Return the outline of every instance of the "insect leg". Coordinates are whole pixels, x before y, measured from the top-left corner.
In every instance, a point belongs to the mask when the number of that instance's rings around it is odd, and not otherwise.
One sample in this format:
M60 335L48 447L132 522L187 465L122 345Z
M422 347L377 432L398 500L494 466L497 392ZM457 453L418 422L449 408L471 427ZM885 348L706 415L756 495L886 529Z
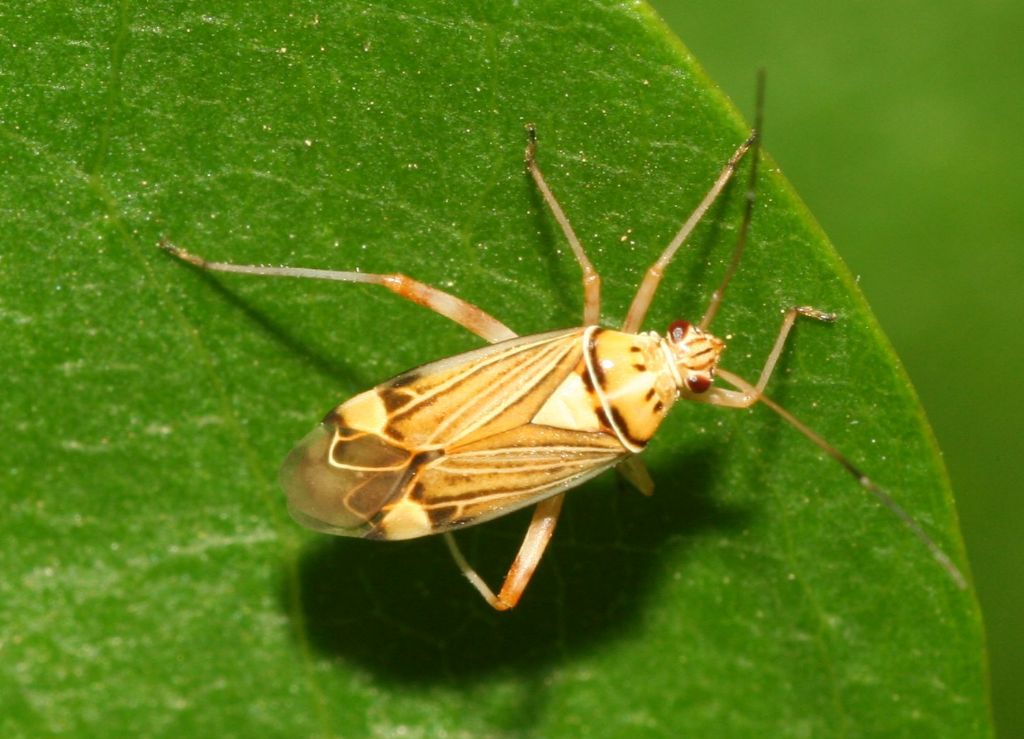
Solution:
M567 217L545 181L536 160L536 150L537 142L536 129L533 124L527 124L528 142L525 153L526 167L542 196L562 230L581 268L584 293L584 326L595 325L599 322L600 304L600 290L601 280L599 275L588 258Z
M757 140L756 130L736 150L730 158L707 193L660 256L648 270L635 295L622 328L624 332L635 333L640 329L666 268L680 247L690 235L710 207L718 197L734 173L739 162Z
M515 607L524 591L541 559L556 526L564 498L564 493L552 497L538 503L517 556L507 572L500 592L496 595L469 564L449 531L444 534L445 540L454 559L462 572L488 603L497 610L504 611Z
M715 387L700 395L694 395L692 399L722 406L744 408L748 407L759 401L784 348L785 343L797 317L802 316L828 322L835 320L835 314L804 306L788 308L772 349L765 362L756 385L752 386L729 372L718 370L718 374L726 381L741 389L733 390Z
M277 276L329 280L380 285L405 299L423 306L457 323L473 333L492 343L517 337L511 329L478 307L448 293L402 274L381 274L287 267L271 267L255 265L245 265L208 261L162 240L160 247L182 260L205 270L265 276Z
M967 580L957 566L938 544L904 508L885 490L876 483L840 451L808 426L764 394L763 391L774 369L795 319L799 316L807 316L818 320L831 321L836 316L812 308L798 307L787 311L776 341L763 368L756 386L751 385L738 376L723 370L718 371L719 375L739 390L712 388L700 395L692 395L690 399L708 402L719 406L744 408L758 402L768 407L844 468L858 483L899 519L924 546L960 589L967 588Z
M616 471L639 492L646 496L652 495L654 491L654 483L646 466L639 456L634 455L628 457L616 466Z

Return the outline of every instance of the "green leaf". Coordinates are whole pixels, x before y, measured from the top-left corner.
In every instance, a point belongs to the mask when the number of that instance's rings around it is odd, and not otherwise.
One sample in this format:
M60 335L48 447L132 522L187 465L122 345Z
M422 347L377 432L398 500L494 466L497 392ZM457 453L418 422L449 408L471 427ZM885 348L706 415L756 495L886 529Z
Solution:
M523 170L524 122L537 123L544 171L604 278L604 321L621 322L635 285L747 132L745 123L644 5L592 2L420 4L226 3L207 13L182 2L149 7L93 3L65 14L38 2L0 12L4 48L0 284L4 491L0 725L4 736L74 735L385 736L985 736L990 734L980 618L972 592L959 591L924 548L840 468L763 406L740 412L686 404L676 410L644 455L658 488L651 500L619 487L610 475L571 493L553 545L516 612L493 613L461 578L438 539L385 543L335 539L303 531L288 518L274 477L283 455L332 405L413 365L476 347L480 341L446 320L373 287L203 274L157 250L161 235L210 259L406 273L469 299L524 334L573 325L580 321L579 271ZM749 249L714 329L729 340L724 366L755 379L786 306L807 303L840 313L835 325L799 324L769 391L884 484L959 563L964 560L945 471L911 388L843 265L771 163L761 177ZM668 274L647 324L654 330L681 316L699 317L725 266L738 227L742 188L734 186L716 205ZM526 525L520 514L460 535L471 560L497 584Z

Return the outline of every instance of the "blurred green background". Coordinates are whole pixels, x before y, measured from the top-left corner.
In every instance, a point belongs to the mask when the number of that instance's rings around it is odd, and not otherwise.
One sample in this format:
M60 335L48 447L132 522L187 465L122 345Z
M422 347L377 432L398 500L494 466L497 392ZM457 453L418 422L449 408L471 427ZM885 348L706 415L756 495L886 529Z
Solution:
M1024 313L1020 282L1024 272L1022 197L1024 190L1024 151L1020 139L1024 116L1019 94L1024 82L1024 4L1017 2L867 2L824 4L816 2L707 2L656 0L654 6L710 74L744 111L751 108L756 67L768 68L766 145L849 265L915 383L944 453L955 489L965 537L987 625L997 728L1002 736L1024 736L1024 705L1019 696L1024 677L1024 580L1019 573L1024 507L1016 466L1024 455L1024 392L1016 374L1024 359L1020 330Z

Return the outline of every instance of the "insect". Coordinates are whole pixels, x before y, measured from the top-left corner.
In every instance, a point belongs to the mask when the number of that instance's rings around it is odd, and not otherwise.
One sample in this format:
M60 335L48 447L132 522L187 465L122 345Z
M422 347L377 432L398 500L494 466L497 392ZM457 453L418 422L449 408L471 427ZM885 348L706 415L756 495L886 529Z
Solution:
M376 284L447 317L489 342L488 346L412 369L335 407L287 456L279 476L294 520L307 527L330 534L392 541L441 533L459 569L492 607L502 611L516 606L552 537L567 491L613 466L645 495L654 491L652 479L638 456L676 401L683 399L736 408L764 403L847 469L859 483L895 513L962 587L964 578L944 552L896 502L831 445L763 394L797 317L832 322L834 315L808 306L785 310L778 334L757 381L752 384L718 366L725 343L707 331L740 260L752 215L762 104L761 87L755 131L733 153L699 204L643 278L620 330L599 327L600 278L538 166L536 129L529 124L525 167L565 237L582 272L584 299L582 326L522 337L481 309L439 289L402 275L210 262L163 241L160 246L178 258L206 270L268 276L284 276ZM753 150L746 209L729 268L698 324L675 321L665 335L639 331L666 267L733 176L741 159ZM536 506L519 551L496 594L464 558L451 532L530 506ZM715 378L724 379L732 388L713 386Z

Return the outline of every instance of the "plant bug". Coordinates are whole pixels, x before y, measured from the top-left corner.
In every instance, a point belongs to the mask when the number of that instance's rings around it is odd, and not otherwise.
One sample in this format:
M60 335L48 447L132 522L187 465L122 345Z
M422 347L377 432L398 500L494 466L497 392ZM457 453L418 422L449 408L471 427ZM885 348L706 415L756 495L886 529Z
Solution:
M379 274L210 262L163 241L162 248L194 266L213 271L368 283L383 286L401 297L431 309L490 342L489 346L414 368L337 406L287 456L280 474L292 517L305 527L331 534L389 541L442 533L457 566L492 607L504 611L517 605L554 531L566 491L614 466L642 493L651 494L654 484L638 456L675 402L681 398L736 409L765 404L840 464L909 528L961 588L965 579L945 553L893 499L830 444L763 393L797 317L832 322L834 315L811 307L789 307L756 384L750 383L718 366L725 344L707 331L739 263L752 216L763 103L763 80L758 88L757 118L753 132L733 153L699 204L642 279L620 331L599 327L600 279L538 166L536 128L527 125L526 169L563 233L582 272L584 299L582 327L522 337L480 308L402 274ZM750 151L752 164L743 220L727 271L698 324L675 321L664 335L639 331L666 268ZM461 553L451 532L532 505L536 507L519 551L496 595ZM733 387L712 386L717 377Z

